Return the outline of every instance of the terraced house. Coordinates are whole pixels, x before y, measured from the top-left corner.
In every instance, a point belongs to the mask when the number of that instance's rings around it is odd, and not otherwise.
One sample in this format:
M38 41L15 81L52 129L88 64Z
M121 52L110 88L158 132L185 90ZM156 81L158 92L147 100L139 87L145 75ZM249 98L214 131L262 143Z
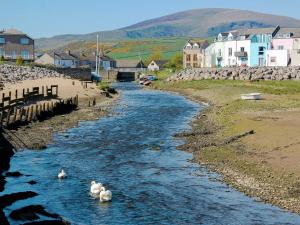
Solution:
M287 66L291 65L296 66L300 65L300 28L282 28L278 26L274 28L247 29L234 31L226 33L220 33L212 44L205 49L205 55L206 67L220 67L243 66L253 67L268 66Z
M0 31L0 57L3 56L6 60L10 60L14 61L15 60L19 57L21 57L25 60L29 61L33 61L34 59L34 40L28 36L29 35L23 33L20 31L13 29L8 29L10 30Z

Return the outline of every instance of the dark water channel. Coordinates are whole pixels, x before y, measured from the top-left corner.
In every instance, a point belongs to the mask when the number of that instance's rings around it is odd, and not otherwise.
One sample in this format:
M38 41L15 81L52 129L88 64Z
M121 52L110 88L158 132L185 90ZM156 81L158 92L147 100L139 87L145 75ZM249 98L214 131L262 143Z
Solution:
M176 133L189 129L188 123L202 107L180 96L157 91L140 90L136 85L128 83L116 84L118 89L123 91L122 96L118 103L112 110L110 115L95 122L81 122L79 127L56 135L54 144L49 145L47 149L40 151L23 150L14 155L11 161L11 171L19 171L23 174L32 176L24 176L17 178L7 178L4 194L26 191L30 190L40 194L36 197L16 202L5 209L6 216L13 210L27 205L38 204L45 206L48 211L58 213L73 224L224 224L300 224L300 216L282 210L276 207L258 202L238 192L218 181L218 175L190 162L191 155L175 149L182 142L171 137ZM88 192L92 179L106 184L113 193L113 199L111 203L102 204L90 197ZM56 179L57 173L63 167L68 175L68 179L61 181ZM36 185L25 184L30 180L38 181ZM20 223L10 219L11 225Z

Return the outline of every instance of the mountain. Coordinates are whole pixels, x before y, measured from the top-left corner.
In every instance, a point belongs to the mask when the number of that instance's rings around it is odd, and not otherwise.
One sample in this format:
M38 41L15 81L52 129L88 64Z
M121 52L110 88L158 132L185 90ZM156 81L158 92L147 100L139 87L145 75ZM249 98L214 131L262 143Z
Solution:
M253 28L272 27L278 25L285 27L300 27L300 20L295 19L290 17L267 14L244 10L232 9L197 9L195 10L185 11L162 17L145 21L126 27L111 31L95 32L95 33L76 35L61 35L48 38L36 39L36 45L38 49L47 49L60 47L73 42L82 41L95 41L96 32L101 34L101 40L115 40L128 39L147 38L170 37L197 37L204 38L216 35L217 33L231 30L249 28Z

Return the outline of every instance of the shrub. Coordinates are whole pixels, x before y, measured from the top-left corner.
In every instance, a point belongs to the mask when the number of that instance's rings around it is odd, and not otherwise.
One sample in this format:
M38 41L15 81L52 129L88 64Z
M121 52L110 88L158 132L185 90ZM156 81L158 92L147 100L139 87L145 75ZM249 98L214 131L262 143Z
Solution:
M22 57L18 56L16 60L16 65L20 65L18 66L24 65L24 61Z

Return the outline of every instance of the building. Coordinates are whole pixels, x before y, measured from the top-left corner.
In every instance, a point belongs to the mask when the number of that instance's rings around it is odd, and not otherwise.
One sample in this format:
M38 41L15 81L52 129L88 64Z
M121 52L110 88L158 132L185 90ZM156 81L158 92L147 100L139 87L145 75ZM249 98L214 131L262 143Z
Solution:
M66 52L52 51L53 52L43 54L41 57L35 60L36 63L44 65L53 65L57 67L64 68L76 68L80 66L80 59L74 54L72 54L68 49Z
M152 60L148 66L148 70L151 71L156 71L163 70L168 62L167 60L153 60L153 62Z
M116 60L116 68L119 69L143 69L147 68L141 60Z
M205 67L205 60L204 51L208 44L207 42L198 42L188 41L184 47L183 50L183 68L198 68Z
M291 51L291 66L300 66L300 36L299 38L298 36L293 38L293 49Z
M2 56L7 60L15 60L19 57L23 57L21 58L28 61L33 61L35 57L34 52L34 40L26 34L25 34L20 31L13 29L8 29L10 30L0 31L0 57L3 57Z
M226 33L220 33L212 44L205 49L204 53L205 59L204 67L219 67L242 66L256 67L263 66L300 66L300 28L282 28L278 26L274 28L246 29L233 31Z
M113 59L108 56L104 55L102 55L99 57L100 61L100 68L105 70L106 71L110 70L114 68L116 68L117 64L116 60Z
M300 28L281 28L279 32L274 37L272 41L272 46L270 50L268 50L267 55L267 59L268 63L267 66L300 66L300 51L298 51L300 48L299 42L300 34Z

